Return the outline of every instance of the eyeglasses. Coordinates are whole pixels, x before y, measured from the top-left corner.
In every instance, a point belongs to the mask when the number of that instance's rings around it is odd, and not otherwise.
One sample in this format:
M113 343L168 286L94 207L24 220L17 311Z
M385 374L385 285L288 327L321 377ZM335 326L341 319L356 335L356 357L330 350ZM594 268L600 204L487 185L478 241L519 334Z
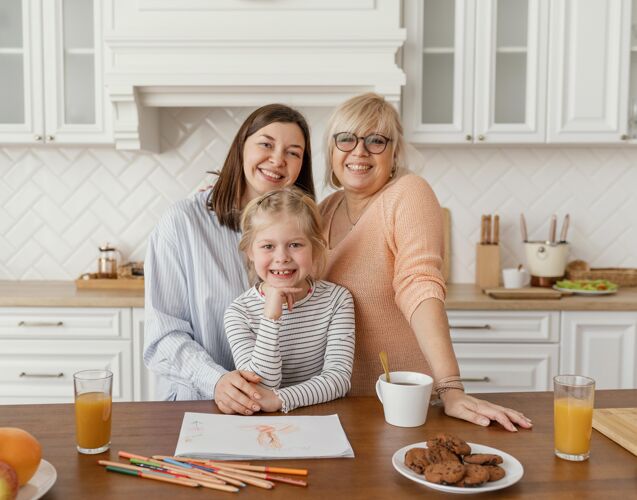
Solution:
M359 137L352 133L348 132L341 132L333 135L336 147L343 152L351 152L357 147L359 140L363 140L363 144L366 151L371 154L380 154L384 152L391 139L379 134L371 134L363 137Z

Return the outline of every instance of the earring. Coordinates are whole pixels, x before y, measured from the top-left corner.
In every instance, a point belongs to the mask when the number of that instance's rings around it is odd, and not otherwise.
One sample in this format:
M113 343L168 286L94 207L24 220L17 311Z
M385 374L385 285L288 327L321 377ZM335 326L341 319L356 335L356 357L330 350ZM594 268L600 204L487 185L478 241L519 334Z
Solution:
M396 172L397 168L395 164L394 165L391 170L389 178L392 179L394 176Z

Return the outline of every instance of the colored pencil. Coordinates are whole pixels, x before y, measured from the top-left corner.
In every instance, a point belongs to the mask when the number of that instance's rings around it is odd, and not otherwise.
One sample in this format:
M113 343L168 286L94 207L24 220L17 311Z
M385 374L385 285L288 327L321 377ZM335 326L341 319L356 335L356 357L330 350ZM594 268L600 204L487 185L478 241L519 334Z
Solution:
M234 479L230 480L226 478L222 478L218 475L210 472L198 471L196 474L192 472L186 474L190 476L190 477L207 480L213 482L218 482L222 484L230 483L236 486L243 487L247 486L243 483ZM153 465L156 465L160 467L171 468L177 467L175 464L168 465L164 462L161 462L148 457L120 450L117 455L123 458L127 458L132 462L136 460L145 461ZM183 464L178 467L183 471L190 468Z
M226 478L226 477L238 480L251 485L266 489L272 489L275 484L269 481L248 476L243 474L233 473L213 467L208 467L196 464L190 464L166 457L163 461L177 465L188 466L198 469L216 473Z
M216 473L211 471L210 469L206 470L202 470L198 469L191 464L185 463L175 460L169 461L165 460L158 463L165 464L166 467L172 467L184 471L188 470L192 473L203 475L207 477L211 477L218 480L241 487L245 487L246 483L234 478L231 478L223 476L223 477Z
M143 467L152 467L165 469L191 478L194 480L200 480L207 481L219 484L226 484L225 481L212 474L207 474L202 471L194 471L191 469L187 469L175 466L165 463L153 460L143 460L134 458L130 458L130 463Z
M284 474L308 476L308 469L287 468L253 465L246 462L214 461L210 460L181 457L168 456L167 458L171 458L177 460L211 465L212 467L224 465L239 470L246 470L260 472L264 472ZM161 459L165 456L156 455L152 457L155 458Z
M108 471L135 476L145 479L150 479L190 487L200 487L196 482L180 478L178 478L157 472L143 472L117 466L106 465L106 470Z
M284 476L270 474L268 473L249 471L250 470L237 469L224 464L215 463L215 467L229 472L252 476L257 478L299 486L307 486L307 482L301 479L292 478Z
M240 490L233 486L211 482L207 480L203 480L188 476L172 472L169 470L158 470L146 471L143 467L116 462L101 460L98 463L107 467L114 467L142 473L153 474L160 474L177 478L182 478L187 481L195 483L195 486L199 485L200 486L221 491L232 492L237 492Z

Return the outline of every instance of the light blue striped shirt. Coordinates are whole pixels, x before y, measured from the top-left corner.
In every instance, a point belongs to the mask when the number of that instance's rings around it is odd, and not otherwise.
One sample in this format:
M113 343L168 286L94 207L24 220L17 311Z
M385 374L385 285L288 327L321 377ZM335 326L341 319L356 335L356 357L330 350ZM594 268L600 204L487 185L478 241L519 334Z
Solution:
M223 374L235 368L231 351L224 330L224 312L231 303L248 288L249 284L243 256L238 249L239 233L220 225L216 216L206 205L209 190L174 204L160 220L149 238L145 264L145 306L144 361L147 367L159 376L156 397L167 400L213 399L216 383Z

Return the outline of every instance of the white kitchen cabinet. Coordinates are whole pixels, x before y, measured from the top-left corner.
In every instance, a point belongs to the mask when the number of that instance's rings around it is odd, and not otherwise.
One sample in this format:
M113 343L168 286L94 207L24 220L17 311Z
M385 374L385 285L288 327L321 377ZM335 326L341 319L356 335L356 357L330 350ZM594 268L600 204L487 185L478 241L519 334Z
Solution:
M136 401L151 401L156 400L155 393L156 381L156 377L153 372L147 369L143 361L144 331L145 314L143 308L132 308L133 340L133 349L134 357L133 357L135 377L134 384L134 397Z
M495 343L483 344L454 343L454 349L459 366L466 392L470 393L481 392L507 392L546 391L552 389L552 377L558 374L559 352L559 344L526 344L522 343L502 344Z
M629 83L628 120L628 132L629 138L633 144L637 138L637 0L632 0L632 17L630 35L630 57L629 66L630 70Z
M97 0L3 0L0 5L0 87L4 90L0 96L0 142L41 144L50 143L96 143L113 142L108 126L110 122L102 77L103 71L101 44L101 3Z
M552 0L551 5L551 46L549 60L548 142L563 143L618 143L629 138L627 131L628 123L628 94L631 27L631 0Z
M552 377L558 373L559 355L559 339L560 313L556 311L495 311L453 310L447 312L449 321L451 337L465 387L468 392L547 391L551 389Z
M485 0L479 3L468 0L406 0L404 17L408 35L404 52L404 68L407 75L403 112L407 138L412 142L427 143L491 142L504 143L543 142L545 138L546 84L549 9L547 0Z
M522 311L454 310L448 311L448 315L451 337L453 342L495 342L499 343L510 342L559 343L559 311Z
M561 349L560 372L590 376L596 381L596 389L625 389L637 387L637 322L637 312L605 312L570 311L562 313L561 324Z
M131 332L131 310L127 308L19 308L0 308L0 404L59 402L71 402L73 398L73 373L84 369L110 369L113 373L113 400L118 401L129 401L133 399L133 366Z

